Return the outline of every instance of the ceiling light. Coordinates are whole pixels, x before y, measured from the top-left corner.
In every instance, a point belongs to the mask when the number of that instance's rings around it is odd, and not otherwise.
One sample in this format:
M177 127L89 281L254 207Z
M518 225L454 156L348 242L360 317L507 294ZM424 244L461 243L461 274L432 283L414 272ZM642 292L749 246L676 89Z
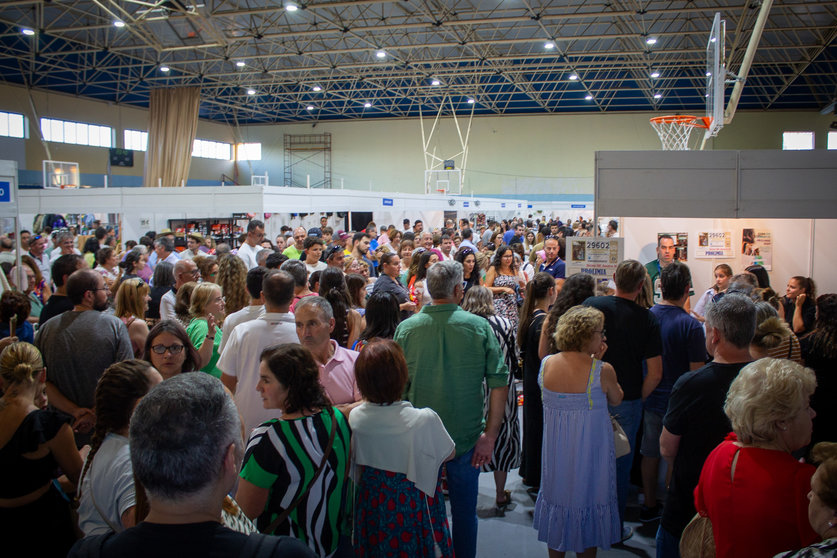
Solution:
M299 5L296 1L292 0L284 0L283 5L284 9L288 12L294 12L298 10L299 9Z
M468 98L467 101L468 104L474 104L475 102L476 101L472 98Z
M651 78L659 78L660 76L660 72L658 71L653 71L650 75Z
M712 75L712 73L707 71L705 75L707 76L705 77L711 77Z
M716 42L717 38L713 36L713 37L710 38L710 42Z
M435 86L439 86L441 83L439 79L432 79L431 84L431 85Z
M315 107L312 105L308 105L306 108L306 110L311 111L313 111Z
M125 27L125 23L123 21L119 20L115 20L113 23L114 26L118 28L122 28Z
M653 95L654 99L660 99L662 98L662 94L661 93L657 93Z
M371 108L372 106L373 105L369 102L365 102L364 105L365 108Z
M376 57L381 59L386 57L387 55L387 53L383 50L380 50L376 51Z
M255 95L256 93L257 92L253 89L248 89L247 92L248 95Z
M168 73L170 70L169 66L161 65L159 69L160 71L164 73Z
M312 87L312 91L317 92L321 91L322 90L321 86L317 85L316 85Z
M245 66L246 65L244 61L237 61L236 64L236 66L240 68Z
M27 36L31 36L35 35L35 31L29 28L22 28L21 30L22 34L23 34Z
M555 43L551 41L544 43L544 48L548 50L554 49L555 47Z
M573 73L569 75L569 80L570 80L574 81L578 79L578 75Z
M593 96L589 94L585 97L585 100L590 101L593 99Z
M651 45L653 45L657 43L657 39L653 37L648 37L646 40L646 44Z

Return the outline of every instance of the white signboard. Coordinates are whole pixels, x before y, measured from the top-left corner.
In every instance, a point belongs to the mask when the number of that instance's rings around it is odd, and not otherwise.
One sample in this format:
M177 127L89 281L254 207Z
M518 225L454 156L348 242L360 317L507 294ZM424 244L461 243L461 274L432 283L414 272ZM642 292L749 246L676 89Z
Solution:
M695 257L707 259L726 258L735 258L734 249L732 243L732 231L707 231L698 233L698 243L695 252Z
M598 284L602 282L606 283L612 279L619 263L623 258L623 238L592 237L568 237L566 247L566 277L578 273L586 273L592 275Z

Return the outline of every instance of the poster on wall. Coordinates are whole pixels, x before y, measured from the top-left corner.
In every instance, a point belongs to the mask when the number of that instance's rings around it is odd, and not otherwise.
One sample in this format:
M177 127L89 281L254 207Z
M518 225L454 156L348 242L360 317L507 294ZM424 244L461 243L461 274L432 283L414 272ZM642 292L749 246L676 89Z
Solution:
M576 273L586 273L593 276L597 284L606 283L612 279L618 265L623 259L623 238L593 237L574 237L566 237L567 244L566 249L566 277Z
M664 236L670 236L674 241L675 252L674 259L683 262L688 262L688 232L682 232L677 233L671 232L661 232L657 234L658 240L657 244L659 247L659 239Z
M695 255L696 258L734 258L734 250L732 244L732 235L731 231L708 231L698 233L698 242Z
M751 228L744 228L742 231L742 246L741 251L743 258L743 263L745 267L752 265L762 265L767 271L772 271L772 232L768 231Z

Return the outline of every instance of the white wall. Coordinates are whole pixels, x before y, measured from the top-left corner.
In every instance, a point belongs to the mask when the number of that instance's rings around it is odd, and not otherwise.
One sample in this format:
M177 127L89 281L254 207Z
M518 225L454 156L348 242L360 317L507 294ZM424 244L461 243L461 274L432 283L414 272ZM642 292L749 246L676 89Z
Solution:
M620 233L625 239L625 258L639 260L643 264L656 258L656 236L658 232L688 232L688 265L692 274L695 296L691 299L694 305L700 295L713 284L713 271L715 266L721 263L729 264L735 273L743 272L747 264L740 252L742 228L753 228L772 231L773 235L773 270L768 272L772 288L779 294L784 294L788 279L795 275L810 276L816 281L818 293L837 292L837 263L834 259L833 239L837 236L837 220L787 219L710 219L646 218L626 217L621 220ZM705 231L731 231L735 257L731 259L697 259L694 254L697 243L697 233Z

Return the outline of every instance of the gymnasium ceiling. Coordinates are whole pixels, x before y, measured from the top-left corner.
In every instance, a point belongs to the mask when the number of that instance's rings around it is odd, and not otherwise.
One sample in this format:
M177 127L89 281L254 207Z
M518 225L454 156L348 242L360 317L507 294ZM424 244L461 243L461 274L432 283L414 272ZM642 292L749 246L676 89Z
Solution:
M359 0L355 1L299 0L299 10L288 10L281 0L3 0L0 4L0 81L146 108L151 88L201 86L201 118L238 124L392 117L434 116L442 104L447 113L487 115L635 111L704 113L705 102L706 45L715 11L726 20L728 70L738 71L762 2L756 0ZM820 0L775 0L738 109L825 109L837 99L837 2ZM35 32L24 36L23 27Z

